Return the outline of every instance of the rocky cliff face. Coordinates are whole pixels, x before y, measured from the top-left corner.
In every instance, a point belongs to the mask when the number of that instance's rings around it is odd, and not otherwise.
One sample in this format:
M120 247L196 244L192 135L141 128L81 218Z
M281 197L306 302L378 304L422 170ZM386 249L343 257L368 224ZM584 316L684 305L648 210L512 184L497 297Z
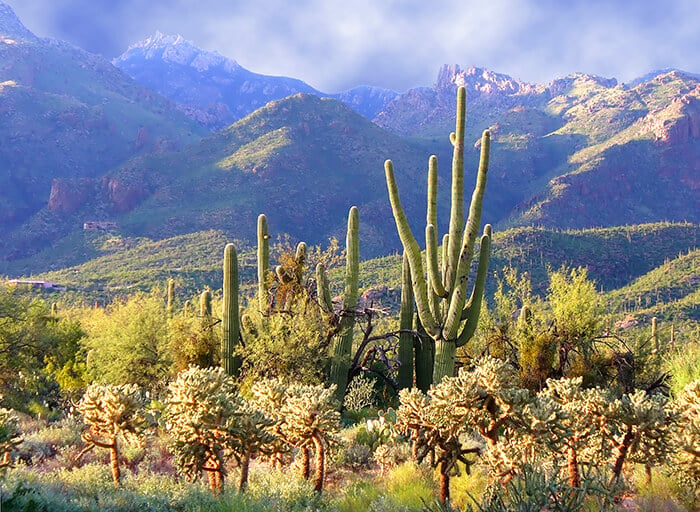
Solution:
M644 121L649 131L653 133L658 143L665 145L675 145L687 143L692 139L700 138L700 83L693 92L673 99L669 106L661 111L649 114Z
M81 208L90 198L94 196L95 181L91 179L74 179L61 178L53 180L48 203L49 210L53 212L69 214L74 212Z

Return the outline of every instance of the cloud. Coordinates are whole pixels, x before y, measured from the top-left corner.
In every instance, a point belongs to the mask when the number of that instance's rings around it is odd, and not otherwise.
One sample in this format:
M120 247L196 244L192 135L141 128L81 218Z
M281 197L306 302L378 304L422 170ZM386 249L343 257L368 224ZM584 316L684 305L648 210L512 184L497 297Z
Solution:
M657 68L676 67L696 72L700 70L698 19L700 15L700 2L689 0L662 2L647 0L572 0L564 3L557 0L438 0L431 2L412 0L295 0L270 0L263 2L239 0L41 0L9 0L27 26L38 34L65 39L89 50L113 57L125 50L128 45L157 31L179 33L201 47L227 55L254 72L298 77L323 91L333 92L361 84L379 85L400 90L419 85L431 85L441 63L483 66L528 81L546 82L578 70L628 80Z

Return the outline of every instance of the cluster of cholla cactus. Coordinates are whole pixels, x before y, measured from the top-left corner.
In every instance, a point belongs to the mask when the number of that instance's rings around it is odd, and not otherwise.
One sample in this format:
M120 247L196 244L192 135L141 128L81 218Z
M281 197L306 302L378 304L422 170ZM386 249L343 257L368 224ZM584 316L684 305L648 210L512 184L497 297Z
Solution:
M176 466L188 479L197 479L204 471L207 475L211 492L215 494L221 492L226 474L226 462L233 458L242 472L238 489L243 490L247 483L249 463L252 455L266 452L273 438L265 429L271 425L270 420L239 395L234 380L221 368L204 369L193 366L182 372L169 384L169 395L166 402L166 419L168 431L172 437L171 448L175 455Z
M526 466L558 467L572 488L581 488L581 467L610 467L609 486L616 484L626 463L645 464L650 478L651 468L673 460L674 432L678 432L689 463L697 465L697 431L692 435L692 419L683 421L683 428L678 428L679 412L664 396L640 390L615 397L610 390L581 388L581 379L548 380L546 389L536 394L528 390L519 388L515 371L505 362L488 357L478 361L472 370L460 369L458 376L445 378L425 394L416 389L401 391L397 426L414 443L414 457L420 461L428 457L441 473L440 499L445 503L449 498L449 478L458 471L460 461L468 468L478 460L487 465L494 479L506 484ZM697 390L691 388L687 400L697 403ZM463 442L472 433L479 438ZM694 409L685 404L684 410Z
M432 365L424 360L416 360L416 380L438 383L444 376L454 376L456 351L473 337L479 317L490 252L491 226L486 224L481 240L479 263L471 296L467 296L468 279L481 221L482 204L485 191L489 157L490 135L488 131L484 132L481 141L481 157L467 221L464 224L464 147L466 91L460 86L457 97L456 131L449 136L453 146L451 212L448 232L442 239L442 262L438 263L437 186L437 159L434 155L429 159L427 221L425 232L427 270L423 264L421 250L412 232L400 201L392 162L388 159L385 165L387 186L394 217L410 271L412 292L422 328L428 336L423 342L432 346L421 349L421 358L433 358ZM418 375L425 369L432 370L432 375Z
M109 450L111 468L114 485L119 486L121 479L121 474L119 460L119 452L120 438L129 443L138 443L147 423L143 414L145 402L143 394L137 385L132 384L124 385L108 385L92 384L87 389L77 407L89 429L81 436L86 445L79 457L96 447Z
M315 491L322 492L328 448L336 442L336 435L340 427L338 406L334 399L335 386L330 387L293 384L288 385L279 379L258 382L253 385L252 390L256 405L274 421L268 430L278 441L275 447L276 457L289 452L294 448L298 449L301 471L304 478L310 479L310 458L313 450L315 470L313 480Z

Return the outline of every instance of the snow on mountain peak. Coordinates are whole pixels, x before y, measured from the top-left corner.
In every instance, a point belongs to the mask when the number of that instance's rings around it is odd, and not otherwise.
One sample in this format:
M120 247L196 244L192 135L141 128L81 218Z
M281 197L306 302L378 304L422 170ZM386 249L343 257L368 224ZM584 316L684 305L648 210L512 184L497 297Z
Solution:
M190 66L201 72L217 67L221 67L228 72L232 72L241 67L237 62L222 55L217 52L212 52L201 49L180 35L168 35L157 31L155 34L128 47L127 51L113 61L125 63L132 59L139 59L150 60L159 59L165 62L186 66Z

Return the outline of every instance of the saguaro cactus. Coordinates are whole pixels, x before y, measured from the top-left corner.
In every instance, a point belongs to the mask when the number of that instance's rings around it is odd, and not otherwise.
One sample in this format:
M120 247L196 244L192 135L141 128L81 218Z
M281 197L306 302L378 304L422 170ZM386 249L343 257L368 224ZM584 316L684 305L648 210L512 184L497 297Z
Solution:
M167 314L169 318L172 318L174 311L174 293L175 283L172 278L168 280L167 299Z
M398 373L398 385L400 389L409 388L413 386L413 378L414 366L413 362L414 344L414 335L410 332L413 328L414 310L414 304L413 291L411 285L411 274L407 255L404 251L402 269L402 283L400 317L400 330L398 351L399 359L401 364Z
M463 202L464 196L464 147L466 91L460 86L457 96L457 112L456 131L449 136L453 145L451 211L448 235L443 238L442 269L438 268L437 239L437 157L431 156L429 163L426 239L427 283L418 244L410 228L400 201L392 162L387 159L385 166L387 185L393 213L400 238L409 262L413 291L420 321L427 333L436 342L433 381L438 382L445 376L454 376L456 348L465 344L473 336L478 320L490 253L491 226L485 226L481 242L480 258L476 281L470 299L466 296L469 273L479 229L489 161L490 133L485 130L481 140L481 155L476 184L472 197L468 220L464 226Z
M235 356L235 349L239 339L240 333L238 293L238 270L236 250L233 244L230 243L226 245L224 253L223 284L222 339L221 354L222 362L225 372L229 375L237 375L240 368L240 363L239 358Z
M353 336L354 318L351 312L357 306L358 294L359 259L359 213L357 207L353 206L349 211L346 240L346 257L345 288L343 298L340 333L335 342L330 372L330 381L336 385L336 397L341 404L348 382L348 374L351 364L351 356ZM325 289L321 295L327 298L322 301L326 303L329 295Z
M269 288L268 284L269 262L269 236L267 220L265 214L260 214L258 218L257 229L257 241L258 289L258 300L260 312L264 314L269 310Z

